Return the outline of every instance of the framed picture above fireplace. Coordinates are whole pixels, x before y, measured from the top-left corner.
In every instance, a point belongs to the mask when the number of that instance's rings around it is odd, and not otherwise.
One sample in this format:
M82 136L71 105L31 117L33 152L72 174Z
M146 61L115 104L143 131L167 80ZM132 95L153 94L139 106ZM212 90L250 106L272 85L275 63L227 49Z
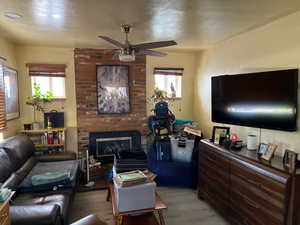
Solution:
M97 68L97 96L98 114L121 114L130 112L130 103L129 80L129 67L125 65L98 65Z

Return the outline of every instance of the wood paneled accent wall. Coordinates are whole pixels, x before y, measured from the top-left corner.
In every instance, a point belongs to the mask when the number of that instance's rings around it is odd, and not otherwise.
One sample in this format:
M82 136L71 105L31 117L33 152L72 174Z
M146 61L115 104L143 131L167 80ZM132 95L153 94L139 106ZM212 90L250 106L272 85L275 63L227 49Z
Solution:
M114 50L84 49L74 49L75 75L76 94L77 108L77 118L79 142L79 153L84 150L84 144L81 140L87 139L89 132L124 131L129 130L139 130L145 136L147 129L146 98L146 57L138 55L135 61L130 63L125 62L121 62L117 59L113 59ZM128 114L98 114L97 111L96 69L97 65L129 65L129 78L130 94L131 112Z

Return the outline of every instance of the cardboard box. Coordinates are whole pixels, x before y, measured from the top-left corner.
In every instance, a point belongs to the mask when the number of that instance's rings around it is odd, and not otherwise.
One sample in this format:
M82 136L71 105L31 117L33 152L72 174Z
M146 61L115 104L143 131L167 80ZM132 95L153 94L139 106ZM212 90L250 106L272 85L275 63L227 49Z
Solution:
M121 187L114 179L114 184L117 206L119 211L122 212L137 210L146 209L155 207L155 192L156 184L155 182L151 182L143 183L126 187Z

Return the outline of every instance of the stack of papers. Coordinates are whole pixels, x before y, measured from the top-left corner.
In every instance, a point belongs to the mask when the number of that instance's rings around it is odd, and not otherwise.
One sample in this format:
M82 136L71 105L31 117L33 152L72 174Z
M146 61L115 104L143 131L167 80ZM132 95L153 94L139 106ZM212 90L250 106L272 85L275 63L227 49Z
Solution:
M139 170L134 170L136 171L133 171L122 173L117 174L115 178L116 182L122 186L122 187L129 186L135 184L142 183L148 180L147 176L144 173Z

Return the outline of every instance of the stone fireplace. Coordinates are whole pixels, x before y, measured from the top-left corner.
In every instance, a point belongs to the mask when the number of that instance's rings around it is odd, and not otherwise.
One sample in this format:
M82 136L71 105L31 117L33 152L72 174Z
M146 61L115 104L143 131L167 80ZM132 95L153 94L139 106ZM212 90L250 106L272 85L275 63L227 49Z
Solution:
M82 156L88 143L93 145L90 139L90 134L99 133L109 133L111 132L120 133L128 131L139 131L143 141L147 131L146 95L146 57L142 55L137 55L136 60L128 63L113 59L114 50L86 49L74 49L75 73L76 96L77 108L77 120L79 143L79 156ZM97 65L125 65L129 66L129 80L130 98L131 112L126 114L98 114L96 85L97 79L96 69ZM99 155L105 152L109 153L115 151L120 148L127 148L131 146L134 150L134 138L130 141L126 136L121 137L97 137L93 143L96 145L97 152L92 152ZM119 138L119 140L115 139L111 138Z

